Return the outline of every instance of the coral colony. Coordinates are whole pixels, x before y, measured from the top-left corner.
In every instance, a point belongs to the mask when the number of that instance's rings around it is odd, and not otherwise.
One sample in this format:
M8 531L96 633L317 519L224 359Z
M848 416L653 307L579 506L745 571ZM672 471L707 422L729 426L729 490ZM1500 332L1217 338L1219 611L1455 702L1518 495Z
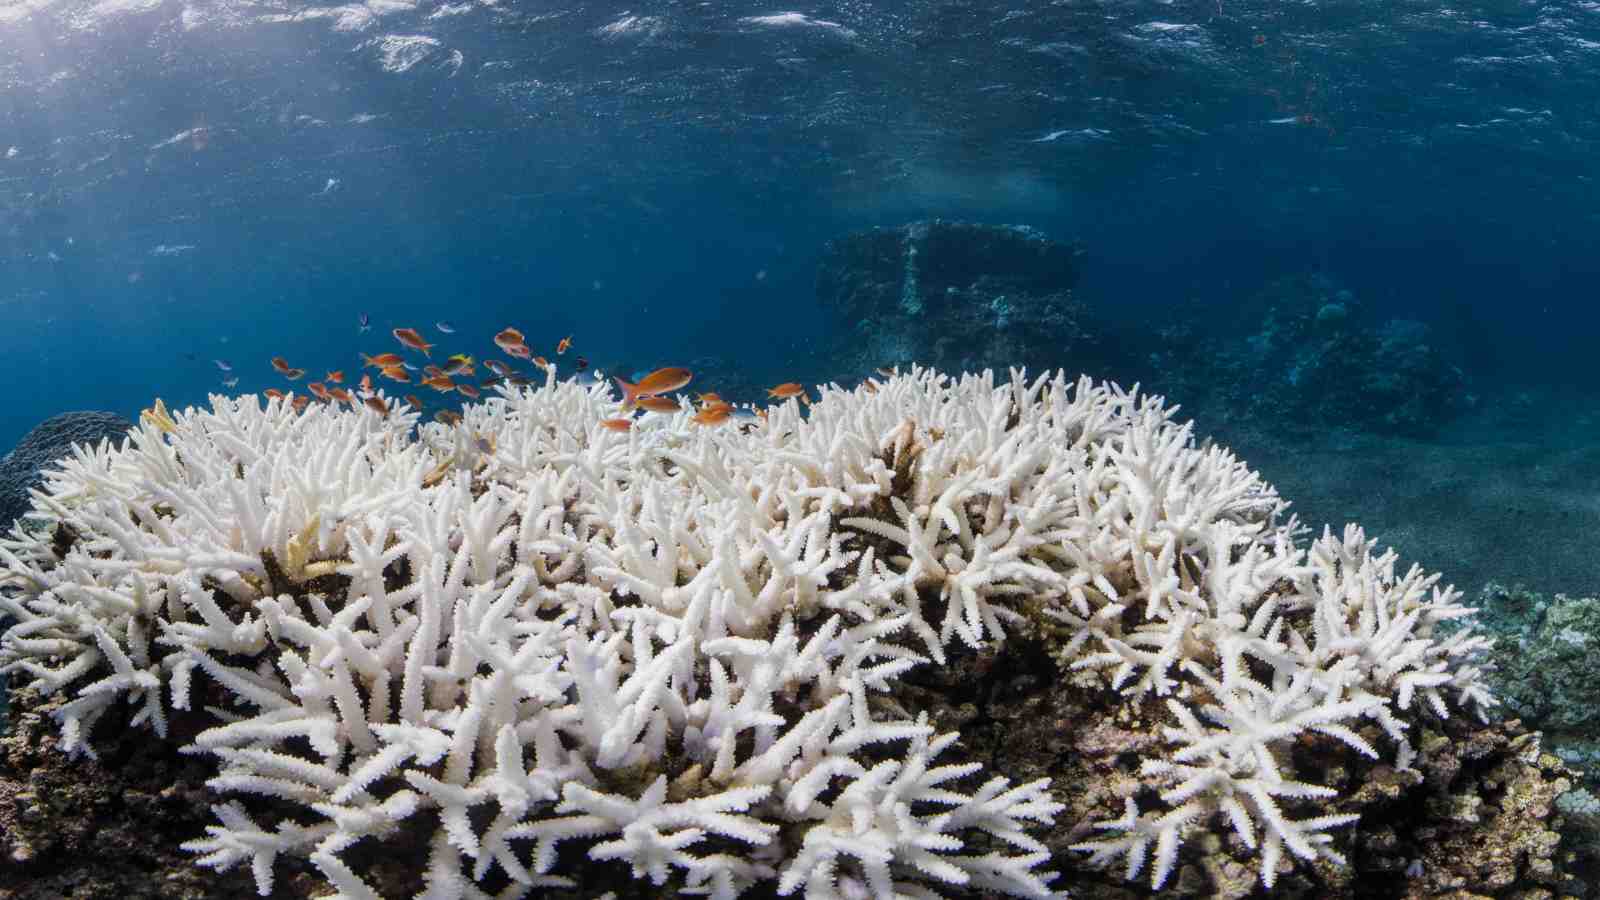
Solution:
M419 897L518 897L602 870L725 899L764 882L783 895L928 897L955 886L1033 898L1050 895L1049 851L1039 837L1062 810L1046 780L1012 785L896 699L902 675L1028 630L1052 642L1059 662L1166 725L1120 818L1080 823L1078 856L1163 886L1185 841L1215 831L1250 848L1266 886L1291 865L1337 854L1333 791L1293 765L1289 745L1307 740L1407 767L1418 720L1491 705L1477 662L1486 640L1440 624L1474 612L1416 568L1403 575L1355 528L1302 545L1277 493L1224 448L1199 446L1160 399L1081 379L941 375L917 369L846 390L827 386L807 412L791 399L747 426L689 427L690 411L645 417L625 432L600 426L619 406L607 388L554 379L467 406L459 425L424 424L401 402L376 410L213 396L210 409L152 410L122 446L80 446L35 494L35 528L13 530L0 551L10 616L0 667L71 700L57 709L63 749L93 754L95 722L127 703L133 725L165 737L175 709L205 722L186 750L215 757L216 824L185 845L205 867L249 866L265 895L280 857L306 857L342 899L380 896L353 857L401 839L429 846Z

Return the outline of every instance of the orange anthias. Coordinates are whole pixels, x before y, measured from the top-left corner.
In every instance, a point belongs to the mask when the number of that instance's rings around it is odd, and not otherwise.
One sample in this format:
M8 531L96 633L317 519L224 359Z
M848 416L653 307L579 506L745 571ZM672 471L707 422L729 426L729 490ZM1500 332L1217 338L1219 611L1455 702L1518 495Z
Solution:
M651 412L669 413L679 411L680 405L676 398L668 397L650 396L638 398L636 405L641 408Z
M362 355L365 366L376 368L385 368L403 364L405 358L395 353L384 353L373 356Z
M428 343L419 332L411 328L394 328L392 333L402 344L410 348L418 350L428 356L433 345Z
M692 373L687 368L667 367L650 373L635 384L631 384L619 377L615 378L624 393L624 409L634 408L640 398L672 392L681 389L692 380Z
M513 346L523 345L525 342L523 334L518 329L507 327L494 336L494 343L503 350Z
M780 399L785 399L798 396L804 396L807 390L799 383L790 382L779 385L768 390L769 397Z
M274 368L281 373L289 371L290 367L286 361L281 357L273 357L271 363Z
M729 419L734 409L730 406L719 406L702 410L691 417L691 421L704 425L715 425L723 423Z
M326 382L334 384L340 384L343 380L343 375L342 370L335 370L327 373L325 379Z
M560 355L565 353L572 345L572 338L570 335L558 341L557 350L557 354Z

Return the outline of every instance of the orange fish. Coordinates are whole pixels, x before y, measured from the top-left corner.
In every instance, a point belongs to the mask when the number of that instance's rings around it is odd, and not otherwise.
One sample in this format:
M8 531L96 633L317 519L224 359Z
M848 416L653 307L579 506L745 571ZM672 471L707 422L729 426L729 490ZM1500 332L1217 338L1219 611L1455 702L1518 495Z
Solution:
M631 420L627 418L609 418L600 421L599 424L603 427L611 431L618 432L627 432L631 427Z
M425 386L431 387L441 392L449 392L457 387L450 377L441 373L442 374L426 377L420 383Z
M399 382L406 383L410 383L410 377L406 370L400 366L393 366L382 369L382 375L392 380Z
M284 371L282 374L289 380L297 380L306 374L304 369L298 368L292 368Z
M640 398L635 405L650 412L670 413L678 411L681 407L675 398L669 397L650 396Z
M420 410L423 405L422 401L414 394L405 394L405 400L415 409Z
M335 384L340 384L343 380L343 374L341 370L335 370L327 373L324 381Z
M499 332L494 338L494 343L504 351L509 347L523 345L525 341L523 334L518 330L514 328L508 327Z
M329 390L330 395L337 401L349 404L353 406L355 404L355 400L349 391L340 387L336 387Z
M426 342L422 335L413 328L395 328L391 332L397 340L407 347L418 350L428 355L433 345Z
M290 367L286 361L281 357L273 357L271 361L272 366L279 372L286 372L290 370Z
M446 374L445 371L434 365L429 365L424 367L423 371L425 376L432 377L440 376Z
M635 384L631 384L619 377L615 378L624 393L624 409L632 409L640 398L676 391L687 385L692 378L692 373L686 368L669 367L653 371Z
M543 356L532 357L532 362L542 369L549 369L551 364Z
M714 392L705 392L697 395L697 400L703 404L719 404L723 402L719 394Z
M450 426L458 425L462 421L462 417L458 413L448 410L439 410L434 413L434 418L441 423Z
M366 397L364 402L366 406L382 415L387 415L390 410L383 399L376 396Z
M310 402L311 398L305 395L295 396L292 402L293 408L298 412L303 412Z
M471 399L477 399L480 395L479 391L474 385L463 383L456 386L457 392Z
M325 385L321 382L311 382L307 384L308 390L320 400L325 402L330 399L330 395Z
M885 378L894 378L896 373L890 369L881 367L876 369L877 374Z
M264 394L270 399L283 399L285 396L284 392L274 388L269 388L264 391Z
M405 359L400 355L395 353L383 353L375 356L361 354L365 366L376 368L385 368L402 365Z
M799 383L790 382L779 385L768 390L768 396L772 398L783 399L806 395L806 389Z
M364 373L359 384L359 390L366 392L370 392L372 389L372 382L370 376Z
M728 420L732 413L732 407L720 407L716 408L703 410L691 417L691 421L704 425L715 425L720 424Z
M565 353L572 345L572 337L569 335L558 342L556 354L560 355Z
M511 374L512 370L510 366L498 360L489 359L484 361L484 365L501 377Z

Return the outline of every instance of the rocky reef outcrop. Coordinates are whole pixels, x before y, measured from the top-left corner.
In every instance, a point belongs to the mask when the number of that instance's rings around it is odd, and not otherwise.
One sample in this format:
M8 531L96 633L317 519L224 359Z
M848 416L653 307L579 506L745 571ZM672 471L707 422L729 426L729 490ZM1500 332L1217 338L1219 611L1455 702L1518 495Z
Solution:
M1035 371L1055 367L1068 358L1081 367L1088 356L1098 357L1095 324L1072 292L1079 278L1081 249L1028 227L931 220L855 232L828 242L818 267L817 300L836 322L832 368L841 373L871 374L875 368L916 363L952 371L1025 366Z

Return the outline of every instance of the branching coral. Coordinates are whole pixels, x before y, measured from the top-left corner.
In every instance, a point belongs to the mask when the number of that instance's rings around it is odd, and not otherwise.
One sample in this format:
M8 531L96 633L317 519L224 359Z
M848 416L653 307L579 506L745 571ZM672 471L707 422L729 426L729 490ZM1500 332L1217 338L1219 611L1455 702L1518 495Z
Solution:
M730 898L761 882L810 896L924 896L944 885L1047 897L1049 849L1032 833L1062 811L1045 780L1015 786L894 699L903 674L1027 629L1052 639L1063 665L1105 673L1105 688L1166 712L1168 750L1143 764L1161 811L1141 815L1136 800L1081 848L1138 874L1153 843L1157 887L1171 870L1186 833L1218 817L1262 857L1262 880L1271 885L1281 854L1337 856L1330 831L1351 817L1318 809L1333 794L1285 763L1284 746L1309 734L1366 757L1378 754L1369 721L1406 765L1408 719L1491 702L1473 661L1483 642L1464 631L1436 640L1434 625L1469 612L1417 571L1400 579L1357 530L1300 551L1277 494L1222 448L1199 449L1159 400L1063 376L1009 382L915 371L850 391L827 387L807 415L790 402L753 427L693 427L685 414L647 417L622 434L601 426L617 406L604 389L554 381L469 407L460 426L416 425L414 416L221 397L135 429L123 447L80 448L34 496L44 531L14 531L0 546L3 576L22 592L0 606L18 620L0 643L0 666L73 698L59 712L65 749L92 753L92 727L120 702L133 705L132 723L164 736L175 710L204 723L188 749L216 758L217 825L186 846L219 870L249 863L264 894L280 857L305 857L341 897L378 897L347 851L430 827L422 897L508 897L567 883L604 863L656 885Z

